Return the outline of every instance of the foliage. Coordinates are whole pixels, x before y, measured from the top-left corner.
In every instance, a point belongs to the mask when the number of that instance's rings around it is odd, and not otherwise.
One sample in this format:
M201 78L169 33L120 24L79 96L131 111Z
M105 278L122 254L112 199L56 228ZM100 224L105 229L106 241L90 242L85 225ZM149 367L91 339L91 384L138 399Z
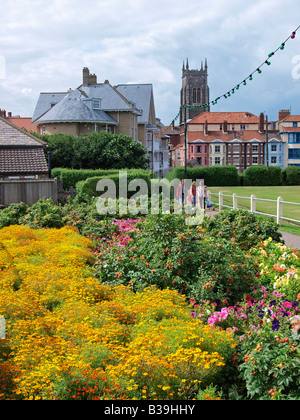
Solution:
M63 185L64 189L70 189L71 187L75 188L77 183L96 176L108 176L114 174L119 173L119 170L112 169L108 170L102 169L79 169L57 168L53 168L52 171L52 178L58 178L63 179Z
M249 186L259 186L278 185L282 185L281 171L281 167L268 167L264 165L259 165L257 166L252 166L248 167L244 173L244 185Z
M91 242L78 234L74 228L32 230L22 226L11 226L0 230L1 249L0 254L2 269L0 280L0 312L6 318L9 349L1 346L1 374L4 381L0 391L3 399L183 399L202 398L207 385L219 383L225 365L232 357L236 344L231 332L217 331L190 317L189 308L183 296L171 289L159 290L150 287L136 294L124 286L111 287L100 284L93 274ZM3 374L5 370L14 374L12 378ZM9 350L9 357L5 356Z
M201 167L187 168L187 178L194 181L204 179L205 184L208 186L220 186L239 185L239 179L237 169L235 166L219 166ZM184 167L175 167L172 171L167 174L166 178L170 181L174 179L184 179Z
M282 178L285 185L300 185L300 168L296 166L289 166L282 171Z
M74 137L62 134L48 135L40 136L48 145L47 151L52 153L52 166L57 167L79 169L111 169L134 168L140 168L147 169L149 161L146 157L146 151L145 147L128 136L122 134L118 135L102 131L99 133L92 133L87 136L80 136Z
M282 235L278 230L278 225L272 218L266 219L258 215L255 215L245 210L234 210L226 211L228 210L218 213L213 219L207 218L204 221L203 226L212 236L217 236L231 240L237 245L243 249L247 250L256 245L260 240L264 240L270 237L279 242Z
M120 233L98 241L97 252L99 271L99 276L102 282L115 285L120 284L128 285L134 290L140 290L150 285L155 285L162 289L170 287L190 297L201 299L218 299L233 302L240 299L254 280L255 267L251 258L246 258L240 248L230 241L218 239L218 243L212 238L206 236L202 228L192 228L188 226L184 215L176 215L162 214L157 216L148 215L146 219L141 219L137 226L134 221L130 222L134 233L129 236L127 230L124 237L123 227L120 225ZM229 252L232 258L226 258Z

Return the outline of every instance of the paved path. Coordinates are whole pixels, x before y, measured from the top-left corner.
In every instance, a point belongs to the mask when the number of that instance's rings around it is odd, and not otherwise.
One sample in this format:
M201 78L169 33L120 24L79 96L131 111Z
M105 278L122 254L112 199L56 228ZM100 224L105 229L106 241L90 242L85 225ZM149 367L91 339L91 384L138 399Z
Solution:
M291 248L297 249L300 250L300 236L291 234L286 232L280 231L282 234L282 238L285 242L285 245Z

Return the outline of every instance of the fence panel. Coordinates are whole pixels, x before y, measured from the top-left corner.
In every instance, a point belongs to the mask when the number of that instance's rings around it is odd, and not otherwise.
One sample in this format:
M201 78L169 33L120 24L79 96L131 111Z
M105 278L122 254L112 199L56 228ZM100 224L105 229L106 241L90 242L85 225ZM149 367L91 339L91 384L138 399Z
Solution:
M292 218L288 218L283 216L283 208L284 204L292 205L296 206L300 206L300 203L297 203L285 201L284 202L282 197L278 197L277 200L265 199L257 198L252 193L251 197L238 196L237 194L230 195L226 195L221 192L219 194L213 193L209 191L208 194L209 200L213 203L212 195L218 197L218 204L215 200L215 204L218 205L220 210L221 210L225 207L236 210L238 209L238 199L246 199L250 200L250 210L247 210L253 213L263 215L271 217L276 218L278 224L281 225L284 220L289 221L295 223L300 223L300 221ZM256 202L258 201L265 202L269 202L276 203L277 207L276 214L272 214L264 212L260 212L256 210ZM228 197L232 198L232 206L225 205L223 198Z
M58 202L58 185L56 177L55 179L27 180L16 180L0 181L0 203L1 207L6 207L13 203L23 202L28 205L31 205L35 203L40 199L44 198L47 199L51 198L56 205Z

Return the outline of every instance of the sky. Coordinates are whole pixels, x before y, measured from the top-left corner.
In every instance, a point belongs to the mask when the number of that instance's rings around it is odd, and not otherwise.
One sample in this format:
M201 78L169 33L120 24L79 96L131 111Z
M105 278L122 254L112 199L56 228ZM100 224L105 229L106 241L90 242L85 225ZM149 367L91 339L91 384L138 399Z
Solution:
M77 88L82 82L82 68L88 67L91 73L97 73L98 83L107 80L113 85L128 83L153 83L156 115L165 125L169 125L179 112L182 69L183 63L188 57L190 69L199 69L206 57L208 64L208 80L211 100L226 93L247 77L266 60L268 54L278 48L300 24L300 0L189 0L185 1L157 0L7 0L0 5L0 108L23 117L32 117L40 92L58 92ZM211 107L211 111L244 111L258 115L263 111L270 120L276 121L279 109L291 109L292 114L300 114L300 29L294 39L287 42L284 50L280 50L270 59L271 65L262 67L262 74L253 74L253 79L228 99L221 99L217 105Z

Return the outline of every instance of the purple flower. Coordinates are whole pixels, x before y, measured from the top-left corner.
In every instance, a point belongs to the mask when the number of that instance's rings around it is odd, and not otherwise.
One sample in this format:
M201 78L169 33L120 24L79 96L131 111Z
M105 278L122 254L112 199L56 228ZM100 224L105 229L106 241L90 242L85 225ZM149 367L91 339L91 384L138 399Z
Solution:
M278 331L280 326L280 323L279 322L276 318L272 320L272 330L274 331Z

